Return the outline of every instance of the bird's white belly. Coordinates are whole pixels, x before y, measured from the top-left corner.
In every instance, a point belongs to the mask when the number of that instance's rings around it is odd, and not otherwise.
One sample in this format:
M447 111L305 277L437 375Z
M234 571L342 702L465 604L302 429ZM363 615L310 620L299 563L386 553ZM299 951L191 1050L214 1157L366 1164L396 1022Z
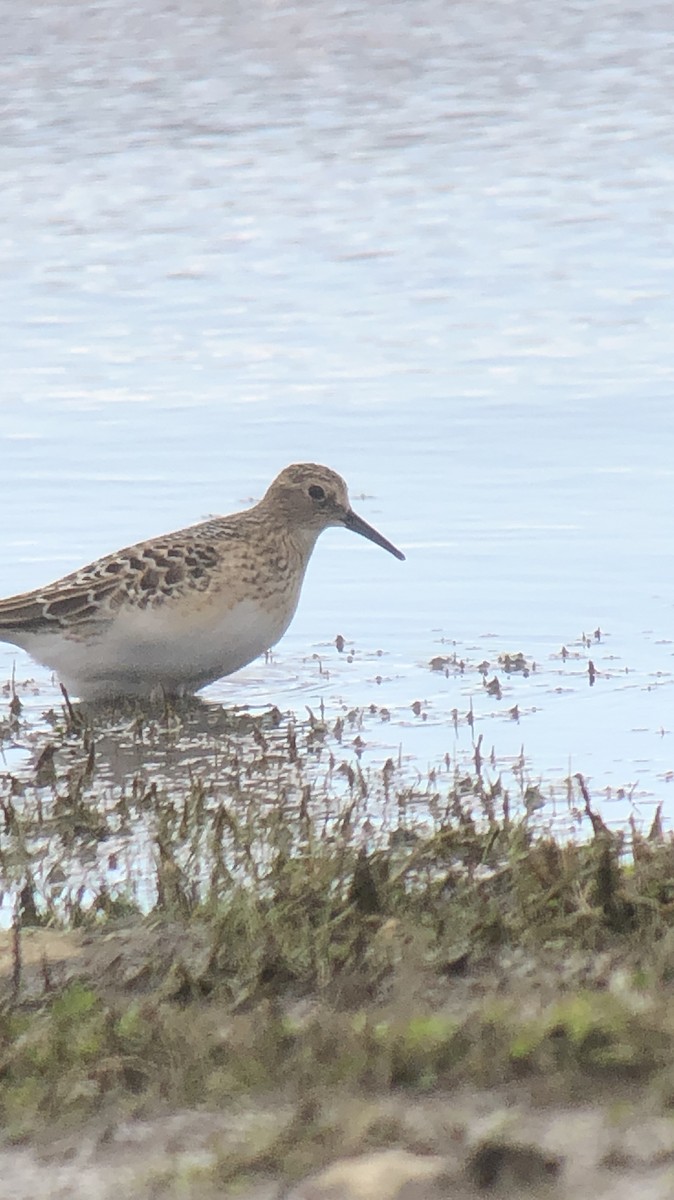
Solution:
M85 698L97 698L112 694L147 695L160 687L170 692L191 692L246 665L276 643L285 631L293 615L293 610L271 610L248 598L223 611L209 605L189 614L169 609L121 610L111 623L85 639L70 637L63 633L38 634L24 641L25 649L56 672L73 694Z

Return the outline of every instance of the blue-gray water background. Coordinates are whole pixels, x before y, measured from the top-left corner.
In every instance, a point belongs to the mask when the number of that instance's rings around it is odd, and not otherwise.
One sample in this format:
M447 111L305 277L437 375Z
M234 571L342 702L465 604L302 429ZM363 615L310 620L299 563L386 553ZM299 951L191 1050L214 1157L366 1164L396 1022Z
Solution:
M347 478L356 507L409 555L404 565L344 531L326 533L315 552L296 621L269 666L260 661L208 693L224 702L341 708L372 704L389 708L391 722L373 717L362 734L373 762L397 751L421 774L447 754L467 757L479 732L506 777L523 746L530 777L551 786L582 770L611 819L633 811L646 822L660 799L672 823L674 593L674 10L670 4L633 5L626 0L494 0L288 4L106 0L14 5L2 0L0 453L1 593L29 589L120 545L249 503L289 460L327 461ZM38 680L37 710L59 698L49 676L12 648L0 645L0 677ZM539 667L528 679L498 670L497 655L521 651ZM430 658L455 651L471 665L464 677L429 672ZM502 680L502 701L484 691L477 666L484 659ZM338 632L356 649L352 662L333 648ZM603 638L586 649L579 639L598 628ZM600 674L588 685L589 657ZM462 718L472 703L475 731Z

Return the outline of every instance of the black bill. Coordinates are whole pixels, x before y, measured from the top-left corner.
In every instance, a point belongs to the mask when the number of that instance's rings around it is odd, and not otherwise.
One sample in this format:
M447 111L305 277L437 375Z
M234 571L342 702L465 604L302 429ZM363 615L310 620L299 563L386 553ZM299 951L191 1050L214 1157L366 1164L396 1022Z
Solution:
M345 527L357 533L383 548L389 552L399 560L404 561L406 556L363 519L352 511L348 511L343 520Z

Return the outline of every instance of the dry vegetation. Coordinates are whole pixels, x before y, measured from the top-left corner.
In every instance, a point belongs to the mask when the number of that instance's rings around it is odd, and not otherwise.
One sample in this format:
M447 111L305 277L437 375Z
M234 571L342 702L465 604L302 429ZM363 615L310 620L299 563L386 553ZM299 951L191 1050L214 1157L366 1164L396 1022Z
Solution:
M5 744L31 747L32 769L0 776L0 868L8 921L0 958L0 1100L6 1171L25 1153L67 1156L87 1144L95 1161L129 1123L152 1133L152 1145L126 1185L126 1196L272 1195L340 1157L393 1148L440 1162L457 1198L495 1188L512 1195L552 1188L561 1196L586 1194L572 1180L583 1139L574 1124L580 1111L598 1153L585 1172L588 1196L618 1195L616 1179L635 1187L623 1195L666 1195L673 1178L674 1132L669 1117L674 1096L674 845L656 823L648 835L611 833L597 816L581 778L568 784L579 824L575 838L561 840L534 823L526 790L515 801L483 771L478 753L472 775L432 776L413 786L393 760L373 774L359 765L359 714L330 724L312 714L301 724L275 710L259 718L200 704L158 713L85 711L67 705L38 728L28 728L17 697L9 700L1 732ZM639 1149L629 1146L625 1131L646 1122ZM134 1157L120 1150L116 1179Z

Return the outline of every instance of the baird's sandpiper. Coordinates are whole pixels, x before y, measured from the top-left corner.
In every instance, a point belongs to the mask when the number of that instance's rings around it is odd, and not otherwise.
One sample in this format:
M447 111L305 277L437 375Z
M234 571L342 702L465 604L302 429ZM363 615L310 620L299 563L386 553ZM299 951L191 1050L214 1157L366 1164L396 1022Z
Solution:
M306 568L318 536L328 526L345 526L404 560L403 554L352 510L343 478L325 466L304 463L288 466L277 476L261 500L247 511L220 517L128 547L96 561L43 588L0 601L0 640L19 646L58 675L68 690L86 701L121 696L186 695L246 665L274 645L288 628L297 605Z

